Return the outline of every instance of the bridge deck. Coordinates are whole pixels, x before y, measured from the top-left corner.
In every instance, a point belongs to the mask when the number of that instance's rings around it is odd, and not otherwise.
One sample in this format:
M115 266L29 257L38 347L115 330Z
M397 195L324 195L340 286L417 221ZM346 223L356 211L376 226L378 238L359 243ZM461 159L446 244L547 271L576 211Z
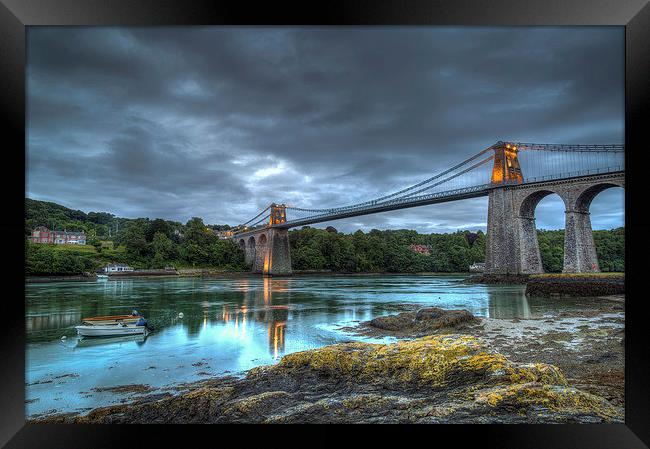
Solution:
M405 198L376 204L372 204L361 207L352 207L346 210L339 210L335 213L329 213L311 216L303 219L290 220L284 223L252 229L242 233L234 235L233 238L240 238L252 235L264 229L274 228L285 229L336 220L390 211L473 198L487 196L492 189L504 187L504 185L484 184L465 188L409 198ZM567 176L559 178L550 177L546 179L538 178L522 183L517 183L505 187L519 188L525 188L533 186L563 182L578 182L601 178L611 178L623 175L624 170L589 174L585 175Z

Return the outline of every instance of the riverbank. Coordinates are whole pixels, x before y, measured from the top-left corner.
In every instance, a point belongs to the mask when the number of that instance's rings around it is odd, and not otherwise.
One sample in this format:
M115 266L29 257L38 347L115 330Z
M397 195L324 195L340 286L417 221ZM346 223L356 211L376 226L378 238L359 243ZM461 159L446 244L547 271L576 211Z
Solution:
M425 328L410 325L422 309L418 304L403 305L399 314L405 326L372 326L387 320L370 320L342 330L370 337L393 337L399 341L391 344L344 343L286 355L277 365L254 367L243 377L216 377L149 394L138 395L132 403L95 409L84 415L62 414L43 418L37 422L132 423L320 422L411 423L571 423L622 422L624 402L623 390L624 342L624 297L567 298L567 306L532 319L477 318L459 311L435 315L435 311L421 312L419 321L431 320L432 325Z
M531 275L509 275L487 274L473 275L468 277L464 282L471 283L500 285L521 284L526 284L526 295L539 296L580 296L584 297L614 295L625 295L625 273L547 273Z
M304 277L320 276L327 277L337 276L358 277L411 276L467 276L469 272L455 272L451 273L443 272L396 273L372 272L356 272L352 273L327 270L294 270L291 275L283 275L273 276L273 278ZM122 274L117 276L112 274L109 278L134 278L157 277L165 276L172 277L234 277L263 276L259 274L254 274L249 271L232 271L216 269L200 268L189 268L185 269L179 269L174 273L164 273L158 272L153 275L138 271L132 272L133 274L126 275ZM26 280L30 282L69 281L78 280L97 280L94 274L89 273L84 275L62 275L40 276L26 276Z
M622 294L602 297L562 298L566 302L564 309L546 313L541 317L526 319L506 319L490 318L472 319L457 313L452 331L485 339L498 352L519 363L546 363L556 366L564 372L571 384L588 392L604 397L613 404L624 407L624 349L625 299ZM344 329L366 337L379 338L388 336L400 339L416 338L423 335L449 331L445 326L437 326L436 320L421 323L415 319L417 306L404 305L405 311L390 317L392 323L403 323L388 329L377 319L360 323L356 326ZM448 316L442 315L441 320L449 321Z
M37 421L47 423L572 423L623 422L623 410L596 396L570 386L562 371L551 365L514 363L490 348L483 340L465 335L440 335L386 345L354 342L286 355L277 365L254 368L242 380L230 377L205 382L178 396L143 398L139 403L97 409L84 416L60 415Z

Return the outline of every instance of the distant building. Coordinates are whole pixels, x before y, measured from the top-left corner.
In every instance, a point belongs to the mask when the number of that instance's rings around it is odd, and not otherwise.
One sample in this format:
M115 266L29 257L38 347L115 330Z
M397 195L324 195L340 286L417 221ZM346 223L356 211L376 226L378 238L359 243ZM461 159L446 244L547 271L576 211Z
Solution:
M430 255L430 249L428 245L424 245L414 244L409 246L410 250L414 252L424 255Z
M472 272L484 272L485 268L485 263L483 263L477 262L469 266L469 271Z
M31 242L36 243L72 244L85 245L86 243L86 236L84 232L62 231L52 231L42 225L33 230L31 236L29 237Z
M125 264L117 263L113 263L115 264L110 264L104 267L103 270L104 273L125 272L130 272L134 271L134 268Z

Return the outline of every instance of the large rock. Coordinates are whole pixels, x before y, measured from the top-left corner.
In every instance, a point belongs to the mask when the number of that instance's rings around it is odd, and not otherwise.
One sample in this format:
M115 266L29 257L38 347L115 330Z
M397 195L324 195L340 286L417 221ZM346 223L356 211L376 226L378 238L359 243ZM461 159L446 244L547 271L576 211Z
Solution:
M404 312L396 315L380 317L375 318L368 323L369 326L379 329L391 331L408 332L423 335L442 329L456 328L461 325L473 323L478 321L468 310L447 310L433 307L420 309L416 312Z
M328 423L339 422L394 423L506 423L577 422L622 422L622 410L609 404L606 400L570 387L560 369L548 364L515 364L490 349L484 341L467 335L440 335L392 344L345 343L287 355L276 365L251 369L244 379L229 378L212 380L188 393L135 405L126 405L97 409L85 416L59 416L46 419L40 422L112 423L226 423L231 422L254 423Z

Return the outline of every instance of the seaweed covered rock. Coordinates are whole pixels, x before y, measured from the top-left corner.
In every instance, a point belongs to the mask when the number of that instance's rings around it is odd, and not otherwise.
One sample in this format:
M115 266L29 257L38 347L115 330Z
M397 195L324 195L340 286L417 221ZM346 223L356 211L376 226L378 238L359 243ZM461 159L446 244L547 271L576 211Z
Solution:
M286 355L277 365L254 368L242 379L228 378L221 381L215 379L187 393L146 403L102 408L83 416L64 415L45 419L40 422L130 423L185 423L189 422L218 423L238 422L243 423L471 423L622 422L622 410L609 404L606 400L571 387L560 370L554 366L545 364L516 364L489 348L483 340L467 335L437 335L393 344L345 343Z
M367 323L371 327L378 329L396 332L404 332L413 333L417 335L423 335L443 329L457 328L462 325L478 322L478 319L466 310L447 310L434 307L418 309L416 312L405 312L394 315L375 318Z

